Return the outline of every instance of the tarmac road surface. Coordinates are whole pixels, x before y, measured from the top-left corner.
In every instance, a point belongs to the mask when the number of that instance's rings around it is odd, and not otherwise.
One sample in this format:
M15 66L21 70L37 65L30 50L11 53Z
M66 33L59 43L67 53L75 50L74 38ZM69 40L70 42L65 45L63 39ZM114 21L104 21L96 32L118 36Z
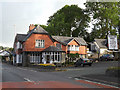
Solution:
M95 82L83 79L75 78L76 76L78 77L82 75L88 75L92 73L86 70L93 70L93 68L98 68L99 64L92 67L88 67L82 68L84 67L74 68L69 68L68 71L62 72L40 72L40 71L29 68L23 67L18 67L10 65L4 63L2 64L0 62L0 67L3 66L0 69L1 72L2 70L2 74L0 74L1 77L2 75L2 82L0 82L0 84L2 84L1 88L105 88L105 89L106 90L106 88L117 89L119 88L116 86L109 85ZM98 74L98 71L94 71L95 74ZM102 66L105 68L107 68L103 66L105 65ZM102 72L104 71L99 71Z

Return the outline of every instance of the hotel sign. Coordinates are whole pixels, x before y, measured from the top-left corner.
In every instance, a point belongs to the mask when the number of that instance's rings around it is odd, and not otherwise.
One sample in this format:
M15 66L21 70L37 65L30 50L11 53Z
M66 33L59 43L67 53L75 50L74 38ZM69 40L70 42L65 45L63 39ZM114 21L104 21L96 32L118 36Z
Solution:
M108 48L111 50L117 50L118 49L117 36L115 35L108 35Z

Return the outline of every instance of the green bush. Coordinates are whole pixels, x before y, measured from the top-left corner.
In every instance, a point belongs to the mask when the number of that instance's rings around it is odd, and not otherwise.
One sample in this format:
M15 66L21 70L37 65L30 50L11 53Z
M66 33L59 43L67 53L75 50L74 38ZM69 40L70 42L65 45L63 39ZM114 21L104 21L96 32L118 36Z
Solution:
M78 58L79 56L79 54L77 53L75 54L67 54L69 57L74 58Z
M110 67L106 70L120 70L120 67Z
M74 62L72 62L66 61L65 64L74 65Z

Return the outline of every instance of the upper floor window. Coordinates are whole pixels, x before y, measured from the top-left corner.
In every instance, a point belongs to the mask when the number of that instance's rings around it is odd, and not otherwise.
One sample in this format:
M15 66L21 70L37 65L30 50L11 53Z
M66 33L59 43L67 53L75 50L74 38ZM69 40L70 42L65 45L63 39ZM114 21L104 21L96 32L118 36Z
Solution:
M17 42L16 45L17 49L22 49L22 44L19 42Z
M77 45L75 45L75 51L79 51L79 46Z
M35 43L35 47L38 48L44 48L46 46L44 45L45 41L43 40L36 40Z
M79 51L79 46L77 45L68 45L68 51Z

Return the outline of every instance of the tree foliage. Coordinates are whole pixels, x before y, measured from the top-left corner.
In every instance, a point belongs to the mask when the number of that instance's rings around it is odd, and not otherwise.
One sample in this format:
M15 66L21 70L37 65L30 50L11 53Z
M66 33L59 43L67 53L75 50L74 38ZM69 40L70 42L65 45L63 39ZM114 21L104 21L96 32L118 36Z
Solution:
M41 25L42 27L48 31L51 35L68 36L78 37L78 36L82 37L87 41L89 42L94 40L94 38L99 38L104 39L102 38L107 38L108 33L109 34L113 35L117 35L118 33L118 29L119 25L118 23L120 20L120 2L86 2L85 4L86 8L85 10L80 8L76 5L70 5L72 6L66 5L51 16L50 16L48 21L46 22L48 23L47 26L43 25ZM89 26L90 19L91 17L91 21L94 27L92 28L92 32L90 33L88 33L86 28L90 27Z
M120 4L117 2L86 2L85 4L86 8L86 12L92 17L92 20L94 27L92 30L91 34L90 34L92 38L92 39L97 38L106 38L108 34L115 35L117 35L118 31L117 26L118 28L119 17L119 13L120 9L118 5Z
M88 27L88 23L90 19L88 15L86 14L84 10L78 7L77 5L73 5L69 6L70 5L66 5L61 9L59 10L51 16L50 16L48 21L48 25L47 29L50 34L54 35L69 36L79 36L83 37L87 36L85 35L87 32L86 27Z

